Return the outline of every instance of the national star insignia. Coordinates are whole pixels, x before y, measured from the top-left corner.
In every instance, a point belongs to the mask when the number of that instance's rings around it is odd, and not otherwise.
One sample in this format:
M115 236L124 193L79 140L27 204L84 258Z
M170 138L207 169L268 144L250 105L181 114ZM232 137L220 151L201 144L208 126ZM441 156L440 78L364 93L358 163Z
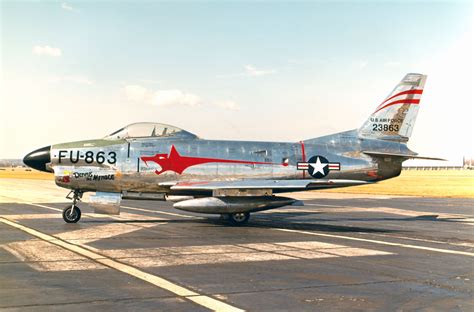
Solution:
M324 169L327 165L328 167L328 163L323 163L320 161L320 157L317 157L316 162L314 163L309 163L310 166L314 169L313 172L314 173L318 172L324 175L325 174Z
M336 162L331 162L323 156L315 155L310 158L307 162L297 162L297 170L302 170L306 171L314 178L321 179L328 175L330 171L340 171L340 163Z

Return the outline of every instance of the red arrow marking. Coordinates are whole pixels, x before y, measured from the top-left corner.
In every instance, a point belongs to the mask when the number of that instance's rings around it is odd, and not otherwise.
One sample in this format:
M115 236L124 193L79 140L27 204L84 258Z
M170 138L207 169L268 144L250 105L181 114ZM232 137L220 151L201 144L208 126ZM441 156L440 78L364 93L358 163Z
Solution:
M157 154L153 156L143 156L139 158L147 164L147 162L154 162L160 166L162 170L155 170L155 173L159 175L160 174L166 171L172 171L177 173L182 174L185 169L192 166L207 163L224 163L247 164L258 164L281 165L285 164L277 164L269 162L258 162L238 160L234 160L211 158L191 157L185 156L181 156L176 149L173 144L169 154Z

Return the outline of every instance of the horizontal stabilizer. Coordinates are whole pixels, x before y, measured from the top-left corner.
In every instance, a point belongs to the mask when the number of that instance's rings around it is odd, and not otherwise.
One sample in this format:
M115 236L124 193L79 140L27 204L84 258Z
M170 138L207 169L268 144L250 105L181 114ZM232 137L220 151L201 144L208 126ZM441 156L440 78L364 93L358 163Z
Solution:
M386 152L370 151L363 151L363 153L373 156L377 156L398 157L409 159L416 159L433 160L446 161L446 159L439 158L433 157L418 156L417 154L413 154L393 153Z

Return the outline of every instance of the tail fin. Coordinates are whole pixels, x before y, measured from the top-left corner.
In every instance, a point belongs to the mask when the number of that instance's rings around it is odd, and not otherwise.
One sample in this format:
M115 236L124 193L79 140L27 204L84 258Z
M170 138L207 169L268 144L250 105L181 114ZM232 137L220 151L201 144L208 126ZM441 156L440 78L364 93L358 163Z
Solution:
M427 76L420 74L408 73L388 96L376 109L369 118L359 130L359 135L364 137L407 142L411 135L418 112L420 100Z

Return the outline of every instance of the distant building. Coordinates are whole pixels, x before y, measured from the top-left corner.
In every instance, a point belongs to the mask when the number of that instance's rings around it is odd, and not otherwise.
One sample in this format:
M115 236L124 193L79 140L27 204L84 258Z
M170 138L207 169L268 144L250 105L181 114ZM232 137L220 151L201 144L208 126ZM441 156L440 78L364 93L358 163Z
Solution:
M474 169L473 165L474 161L474 158L470 157L468 157L464 156L463 159L463 168L466 169L470 169L470 170Z
M0 167L7 168L21 167L25 167L21 159L0 159Z
M402 169L405 170L459 170L468 169L461 166L403 166Z

